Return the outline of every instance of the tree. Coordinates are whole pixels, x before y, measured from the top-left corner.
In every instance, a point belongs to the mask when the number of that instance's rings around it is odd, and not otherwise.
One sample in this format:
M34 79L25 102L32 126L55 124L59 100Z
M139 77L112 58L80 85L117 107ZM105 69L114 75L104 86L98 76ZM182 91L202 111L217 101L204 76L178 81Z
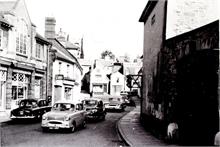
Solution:
M110 51L108 50L106 50L102 52L101 55L101 59L105 59L106 55L107 56L111 59L115 59L115 55Z

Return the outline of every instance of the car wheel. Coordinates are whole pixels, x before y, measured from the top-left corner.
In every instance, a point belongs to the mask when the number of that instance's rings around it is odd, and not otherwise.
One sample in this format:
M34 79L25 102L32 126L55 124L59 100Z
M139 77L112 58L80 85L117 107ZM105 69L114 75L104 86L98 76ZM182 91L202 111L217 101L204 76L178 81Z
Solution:
M45 132L49 131L48 130L48 128L44 127L42 127L42 131Z
M76 125L74 121L72 128L71 126L70 131L72 133L76 131Z
M82 124L82 128L86 128L86 120L84 120Z
M102 119L103 122L105 119L105 114L103 114Z

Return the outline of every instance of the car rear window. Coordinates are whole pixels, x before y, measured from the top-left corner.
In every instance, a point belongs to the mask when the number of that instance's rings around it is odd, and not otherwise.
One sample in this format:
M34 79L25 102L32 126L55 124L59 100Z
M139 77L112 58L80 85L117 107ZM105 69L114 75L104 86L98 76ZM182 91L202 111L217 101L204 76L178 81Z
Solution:
M97 101L95 100L84 100L83 103L84 105L91 106L97 105Z

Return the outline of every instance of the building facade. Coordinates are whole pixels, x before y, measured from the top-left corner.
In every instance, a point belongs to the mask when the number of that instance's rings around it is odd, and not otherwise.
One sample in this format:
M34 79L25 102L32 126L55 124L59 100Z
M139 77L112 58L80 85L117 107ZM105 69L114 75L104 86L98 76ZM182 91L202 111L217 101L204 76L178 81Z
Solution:
M142 83L143 87L143 98L141 102L141 117L143 125L147 122L149 128L158 136L166 136L167 127L170 123L174 123L178 124L179 142L184 145L213 145L214 137L215 133L219 130L219 125L218 85L219 55L219 22L218 20L202 26L166 40L167 28L167 17L167 3L172 3L172 1L157 0L148 2L139 20L139 21L144 23L144 43L143 66L143 79ZM186 9L178 10L178 13L185 14L195 14ZM193 12L200 9L200 7L193 7Z
M119 96L121 92L121 91L125 90L125 76L121 73L118 71L115 72L110 75L110 95L115 95Z
M56 22L55 18L49 17L48 16L45 20L45 36L52 45L50 52L49 50L48 79L48 92L52 99L52 104L59 100L65 100L76 101L80 100L81 82L83 71L82 73L82 68L79 63L76 57L72 55L64 45L57 38L56 40L56 35L55 28Z
M47 52L50 45L43 37L36 33L36 27L31 21L27 11L25 1L23 0L19 0L15 1L4 1L0 2L0 62L0 71L1 77L0 96L1 94L0 103L0 109L4 111L5 110L9 110L15 107L18 100L22 99L31 98L41 98L46 99L47 92L46 87Z
M91 76L90 79L90 93L92 93L92 96L101 95L108 94L109 90L108 91L109 83L109 78L108 78L105 70L104 70L100 67L96 67L96 68L92 70L90 76Z

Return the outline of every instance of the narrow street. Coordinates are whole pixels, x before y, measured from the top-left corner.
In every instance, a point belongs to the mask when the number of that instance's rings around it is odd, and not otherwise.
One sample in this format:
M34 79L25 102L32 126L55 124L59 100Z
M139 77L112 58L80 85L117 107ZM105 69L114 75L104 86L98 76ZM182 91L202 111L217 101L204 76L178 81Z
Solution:
M74 133L70 133L63 131L56 131L42 132L40 125L40 122L29 122L31 121L25 123L9 121L9 122L2 123L1 127L2 131L1 138L2 138L2 142L1 146L3 147L14 146L18 147L31 146L48 146L46 147L55 146L81 146L79 147L86 146L124 146L124 143L120 139L117 133L116 126L117 121L123 116L127 113L132 110L132 107L127 107L125 112L111 112L107 113L105 121L91 121L87 123L87 127L84 129L79 129Z

